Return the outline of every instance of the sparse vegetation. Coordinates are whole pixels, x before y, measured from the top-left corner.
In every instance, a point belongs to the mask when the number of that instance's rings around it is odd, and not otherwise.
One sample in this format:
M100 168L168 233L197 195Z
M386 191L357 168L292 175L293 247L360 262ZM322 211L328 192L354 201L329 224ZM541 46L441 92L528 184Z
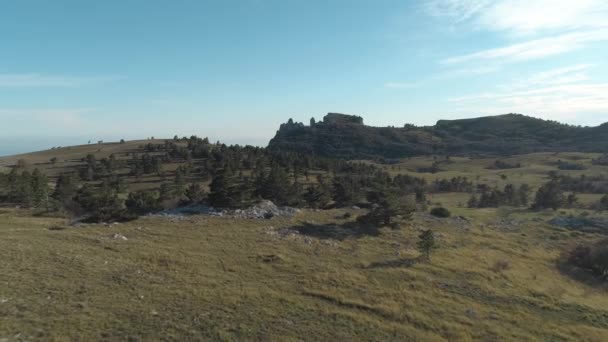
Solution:
M580 245L573 249L569 256L568 261L573 265L579 267L584 270L603 280L608 279L608 240L604 240L591 244Z
M430 214L434 216L442 218L446 218L451 216L451 214L449 210L443 207L436 207L432 209L431 208Z
M532 207L534 209L551 209L556 210L563 206L566 202L566 199L562 190L559 184L555 181L551 181L541 186L537 191L535 200Z
M434 232L430 229L423 231L419 236L419 240L417 244L418 249L423 256L426 260L430 260L432 249L436 248L435 241Z
M350 161L276 149L224 145L196 137L59 148L1 161L7 166L0 174L0 230L4 235L0 242L3 259L0 270L9 285L0 296L1 336L18 331L24 339L127 340L184 339L201 340L296 339L306 336L316 340L373 339L393 340L490 339L509 335L515 339L580 340L607 337L606 298L592 287L604 281L602 242L597 242L608 205L606 169L591 160L598 155L582 153L538 154L500 156L504 162L524 168L489 168L498 156L463 156L453 153L407 158L378 158ZM254 219L240 217L237 210L225 210L212 215L171 214L177 206L203 203L178 209L211 207L248 210L262 199L303 209L291 217L263 211ZM556 256L567 250L564 263L596 278L596 283L578 282L556 265ZM559 160L585 165L585 170L554 170ZM324 125L362 125L338 120L312 123L315 129L325 130ZM11 200L11 188L28 200L28 206ZM63 318L50 328L44 324L50 315ZM416 172L435 163L436 173ZM534 209L561 209L543 212L528 210L531 201ZM145 215L164 209L162 216ZM447 219L434 219L425 214L430 213ZM584 246L570 254L572 245ZM291 130L303 127L292 121Z

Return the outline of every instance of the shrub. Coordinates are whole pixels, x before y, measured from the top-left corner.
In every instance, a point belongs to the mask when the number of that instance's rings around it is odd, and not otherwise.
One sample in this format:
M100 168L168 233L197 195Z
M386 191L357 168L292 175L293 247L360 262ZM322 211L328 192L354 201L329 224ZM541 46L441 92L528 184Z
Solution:
M437 208L433 208L430 212L430 214L436 217L446 218L451 216L451 214L449 210L443 207L435 207Z
M492 271L499 273L510 268L511 266L510 262L506 260L500 260L496 262L495 263L492 268Z
M539 188L537 192L535 201L532 208L537 210L542 209L546 209L550 208L556 210L564 205L566 201L565 197L562 190L558 182L552 181L545 184Z
M557 165L560 170L586 170L586 168L584 165L576 163L567 162L560 160L559 160Z
M419 240L417 244L418 249L422 255L426 260L430 260L431 251L436 247L434 235L433 230L429 229L422 232L419 236Z
M600 278L604 279L608 279L608 239L605 239L594 244L588 245L580 245L570 252L568 260L571 264L581 268Z
M131 192L125 202L125 205L130 213L136 215L141 215L156 211L161 209L160 200L155 192L147 191Z

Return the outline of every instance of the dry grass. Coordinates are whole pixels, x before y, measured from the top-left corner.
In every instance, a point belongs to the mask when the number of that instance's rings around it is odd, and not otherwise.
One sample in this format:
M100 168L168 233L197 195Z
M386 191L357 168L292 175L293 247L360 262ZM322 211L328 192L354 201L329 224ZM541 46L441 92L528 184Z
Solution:
M605 340L608 336L608 299L602 291L577 282L558 272L554 263L563 249L582 238L529 221L510 230L491 227L496 213L478 216L470 226L456 227L451 219L430 221L423 215L399 232L387 230L379 237L355 237L339 241L299 235L280 236L277 231L311 221L317 224L332 223L345 211L307 212L293 219L241 220L195 216L176 221L162 218L145 218L126 224L110 226L96 225L58 230L65 225L61 219L35 218L26 213L5 210L0 216L0 280L0 337L47 340L123 340L127 339L224 340L463 340L475 339L548 340ZM416 237L422 227L436 230L440 246L429 263L417 263ZM501 260L509 260L510 267L495 273L495 263ZM117 233L127 236L127 240L111 238Z
M560 212L532 212L521 209L470 209L459 206L469 198L467 193L431 195L428 199L449 208L454 218L436 219L422 214L400 231L383 230L380 236L354 236L340 240L296 234L283 234L287 228L343 223L346 211L354 221L359 212L342 210L307 212L291 219L254 220L193 216L178 221L153 216L121 225L69 227L63 219L37 216L29 212L0 208L0 339L17 340L300 340L373 340L377 341L434 340L569 340L608 341L608 298L604 289L578 282L558 270L556 263L563 252L580 242L598 239L597 235L572 232L548 226L546 222ZM452 162L441 166L445 171L435 174L421 174L411 170L432 164L433 158L414 158L387 170L393 173L408 173L431 180L461 175L477 181L501 186L508 182L537 186L545 181L547 172L556 169L556 160L572 160L589 165L595 155L570 153L516 156L507 160L512 163L521 162L525 167L511 170L487 170L495 159L452 158ZM415 247L419 231L429 228L435 230L439 246L430 263L420 262ZM67 158L78 159L98 146L84 146L20 156L39 166L60 152ZM100 153L115 153L134 147L147 141L105 146ZM571 174L598 174L606 169L594 166ZM597 195L578 195L584 204L597 200ZM583 211L568 208L563 215L579 215ZM114 234L123 234L127 240L113 238ZM458 221L457 216L465 216L470 222ZM18 159L0 159L5 164Z

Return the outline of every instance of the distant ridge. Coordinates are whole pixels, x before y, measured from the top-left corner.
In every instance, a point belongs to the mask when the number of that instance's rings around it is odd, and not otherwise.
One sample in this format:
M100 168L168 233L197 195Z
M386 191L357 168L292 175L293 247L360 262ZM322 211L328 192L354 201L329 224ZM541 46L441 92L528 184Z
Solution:
M323 156L349 158L397 158L434 153L444 153L462 155L507 155L549 151L556 152L576 151L583 152L608 152L608 123L595 127L584 127L568 125L553 121L539 119L519 114L509 114L468 119L450 120L439 120L435 126L419 127L410 124L403 127L378 127L366 126L360 116L335 113L328 113L321 122L311 121L311 125L289 121L281 126L269 144L270 149L281 151L307 152Z

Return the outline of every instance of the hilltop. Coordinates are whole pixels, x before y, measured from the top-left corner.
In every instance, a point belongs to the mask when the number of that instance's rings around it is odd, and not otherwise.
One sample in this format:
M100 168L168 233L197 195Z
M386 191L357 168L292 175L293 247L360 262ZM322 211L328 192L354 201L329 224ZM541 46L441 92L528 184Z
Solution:
M309 126L291 121L282 125L269 144L270 150L308 152L323 156L343 157L348 159L391 158L400 158L434 153L466 155L508 155L538 152L564 152L568 151L591 152L608 152L608 123L595 127L584 127L567 125L553 121L544 120L518 114L513 114L456 120L439 120L435 126L419 127L410 124L403 127L374 127L365 125L361 117L343 114L330 113L320 122L311 122Z

